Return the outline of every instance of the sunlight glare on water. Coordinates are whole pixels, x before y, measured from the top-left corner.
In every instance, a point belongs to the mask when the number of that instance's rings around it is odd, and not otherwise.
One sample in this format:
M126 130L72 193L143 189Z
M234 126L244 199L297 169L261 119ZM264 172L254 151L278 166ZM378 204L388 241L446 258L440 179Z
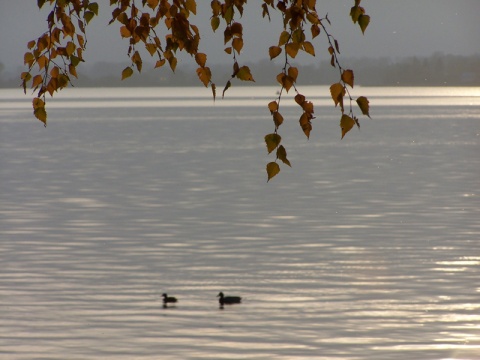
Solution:
M354 129L340 141L339 110L334 108L326 87L304 89L316 104L311 139L307 141L298 125L299 109L291 102L281 110L285 120L280 130L293 168L281 165L281 173L267 184L265 164L275 159L266 152L263 136L274 130L267 103L275 98L275 88L229 88L229 99L212 101L210 92L200 88L72 89L49 102L49 125L46 129L31 115L30 100L9 90L0 90L0 263L0 305L3 313L0 331L0 359L314 359L423 359L478 360L480 352L480 237L478 185L479 171L480 96L476 88L355 88L356 94L369 96L372 120L361 116L361 130ZM218 291L243 297L242 304L218 309ZM161 294L166 292L180 301L163 309Z

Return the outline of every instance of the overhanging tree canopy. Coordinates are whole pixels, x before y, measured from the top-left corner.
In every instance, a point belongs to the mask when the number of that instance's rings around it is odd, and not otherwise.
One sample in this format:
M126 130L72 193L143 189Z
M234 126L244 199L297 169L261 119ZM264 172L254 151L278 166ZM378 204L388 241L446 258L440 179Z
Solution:
M358 118L354 114L352 102L355 100L362 114L369 116L369 103L367 98L362 96L355 99L350 95L349 88L354 88L354 74L352 70L342 68L339 59L339 43L328 31L329 19L327 15L321 17L316 8L317 0L263 0L259 8L264 18L270 19L271 11L281 12L282 28L281 34L274 34L273 45L267 50L271 60L280 56L284 57L283 66L276 78L280 88L277 98L267 104L273 119L274 131L264 137L268 153L275 151L276 159L266 165L268 181L281 171L277 159L290 166L285 147L281 143L279 128L283 122L280 107L283 91L295 90L295 101L301 107L300 127L308 138L312 129L311 121L314 117L314 105L301 94L297 87L298 68L290 62L301 51L315 57L315 40L323 32L331 59L330 64L339 70L339 80L330 86L330 93L335 105L341 112L340 123L342 139L355 124L359 126ZM198 27L191 22L200 3L195 0L110 0L113 16L108 24L119 23L121 37L129 40L128 51L131 62L121 73L122 80L132 76L135 70L141 72L145 55L155 58L155 68L161 68L167 64L174 72L177 65L177 53L182 51L191 55L198 66L196 73L203 86L211 88L214 100L216 96L216 86L212 81L212 72L207 63L207 54L200 51L200 33ZM35 40L28 42L28 50L24 56L24 63L29 69L21 74L22 83L25 93L27 86L38 92L33 101L34 116L47 126L46 97L68 86L77 74L76 68L82 61L87 42L86 29L90 21L98 14L99 4L88 0L37 0L39 9L47 5L51 7L47 20L47 30ZM254 82L254 77L249 67L241 64L239 59L244 43L241 19L247 0L212 0L210 4L211 10L210 24L213 32L223 28L225 52L232 56L233 70L223 89L222 98L235 79ZM371 18L360 5L361 0L355 0L349 14L364 34ZM349 102L348 108L343 104L346 97Z

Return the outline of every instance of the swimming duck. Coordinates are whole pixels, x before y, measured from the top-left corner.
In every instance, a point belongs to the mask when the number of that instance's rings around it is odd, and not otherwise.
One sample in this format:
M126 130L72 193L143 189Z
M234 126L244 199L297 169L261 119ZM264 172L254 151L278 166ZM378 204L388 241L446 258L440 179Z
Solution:
M176 303L178 301L177 298L170 296L170 297L165 293L162 294L163 299L163 303L164 307L166 307L168 303Z
M225 304L229 305L232 304L236 304L241 303L241 300L242 298L238 296L224 296L223 292L221 292L216 296L219 297L219 302L222 307Z

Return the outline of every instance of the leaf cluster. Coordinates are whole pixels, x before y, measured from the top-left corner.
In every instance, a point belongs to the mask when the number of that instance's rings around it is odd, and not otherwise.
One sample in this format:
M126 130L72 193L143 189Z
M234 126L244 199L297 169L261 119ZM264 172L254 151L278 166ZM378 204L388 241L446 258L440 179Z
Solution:
M52 96L57 91L62 89L71 84L71 76L77 77L76 67L83 61L83 52L86 48L87 41L85 33L86 26L94 17L98 15L99 5L95 2L76 0L38 0L38 7L42 8L48 1L52 8L47 17L47 30L36 39L28 42L27 46L28 50L24 55L24 63L29 69L21 74L22 86L25 92L29 83L33 91L39 91L33 101L34 116L46 125L47 115L45 108L45 96L47 92Z
M277 42L268 48L270 60L283 56L283 65L276 78L280 88L277 98L267 104L274 123L274 131L264 137L268 153L275 152L276 159L266 165L268 181L280 172L278 160L291 167L279 130L284 121L281 105L284 92L295 91L295 101L300 108L299 125L305 136L310 139L314 117L314 106L297 88L299 69L293 62L301 51L310 56L316 56L316 47L314 43L322 32L326 36L332 66L339 69L339 80L330 86L330 93L335 106L341 110L340 125L343 137L355 124L359 127L359 121L354 115L350 91L354 86L354 70L342 68L339 59L340 50L338 41L327 31L330 21L327 14L322 18L316 8L317 0L263 0L261 7L263 18L271 19L271 12L280 13L282 27ZM121 73L122 80L129 78L137 71L142 72L144 55L156 58L155 68L161 68L167 64L174 73L177 66L177 52L184 52L190 55L198 66L196 72L199 80L206 87L211 86L214 101L216 97L216 86L212 79L212 71L207 65L207 54L200 51L200 33L198 27L190 21L197 12L198 0L109 0L112 9L110 24L118 24L120 36L128 41L127 54L130 63ZM29 51L24 54L24 63L29 69L21 74L24 91L29 83L34 91L39 90L33 101L34 116L46 125L47 113L45 109L46 93L53 96L55 92L71 84L71 76L77 77L76 67L83 61L83 53L87 43L85 31L87 25L98 13L99 5L89 0L38 0L39 9L48 3L52 9L47 18L47 31L27 44ZM224 86L222 98L235 80L255 82L250 67L240 64L240 58L244 45L242 18L247 0L210 0L211 11L210 26L214 32L223 30L224 52L233 58L232 74ZM359 24L361 31L365 32L370 20L359 0L355 0L350 13L353 22ZM363 115L369 116L369 100L361 96L355 100ZM350 101L349 112L345 110L345 97Z
M340 107L341 113L340 125L343 137L356 123L359 128L359 120L353 115L352 100L347 86L354 88L354 74L352 69L343 69L339 60L340 49L338 41L328 32L327 27L331 23L327 15L321 19L316 8L316 0L279 1L275 4L273 0L264 0L262 7L264 17L271 18L270 11L280 11L283 21L283 29L279 35L278 43L269 47L269 54L271 61L283 54L284 58L282 71L277 75L276 79L280 86L279 95L277 99L269 103L268 107L272 115L274 124L274 132L265 137L268 154L277 148L275 161L269 162L266 168L268 181L279 173L280 169L277 159L290 166L291 165L286 156L286 149L280 143L282 138L278 133L279 128L282 124L284 119L280 112L280 105L284 89L287 93L293 88L296 93L295 100L302 110L299 120L300 128L308 139L312 130L312 122L314 118L314 105L299 92L296 85L299 71L297 67L293 66L292 62L300 51L312 56L316 56L316 49L313 42L323 31L329 45L328 49L331 59L331 66L339 68L339 81L331 85L330 92L335 105ZM358 22L363 33L369 22L369 18L364 9L360 5L361 0L355 0L355 5L350 9L353 22ZM369 116L369 103L367 98L359 97L356 101L363 114ZM344 104L344 98L348 95L350 102L350 111L346 114Z

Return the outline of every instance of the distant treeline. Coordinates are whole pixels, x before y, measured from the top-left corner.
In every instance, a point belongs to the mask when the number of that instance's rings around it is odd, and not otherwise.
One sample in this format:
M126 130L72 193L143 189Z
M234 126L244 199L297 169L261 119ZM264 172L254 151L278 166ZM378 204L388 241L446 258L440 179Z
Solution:
M480 54L469 56L445 55L438 52L428 57L412 57L396 59L384 58L361 58L343 59L343 66L354 70L355 78L355 84L365 86L480 86ZM169 68L153 69L153 65L144 64L142 73L121 81L121 72L129 64L123 63L106 63L84 64L78 67L78 79L73 78L74 85L79 87L178 86L201 86L193 66L185 61L178 65L175 74L171 72ZM339 77L338 69L332 67L329 61L325 60L315 65L304 65L298 66L300 72L296 83L312 85L327 85L338 81ZM276 85L276 76L281 70L282 66L266 59L257 63L244 63L250 67L256 83L260 85ZM223 64L211 64L213 80L217 85L217 90L221 92L225 84L230 78L232 66ZM21 71L17 74L13 74L2 71L3 67L0 62L0 87L20 87L19 75ZM244 85L239 81L234 79L233 86Z

